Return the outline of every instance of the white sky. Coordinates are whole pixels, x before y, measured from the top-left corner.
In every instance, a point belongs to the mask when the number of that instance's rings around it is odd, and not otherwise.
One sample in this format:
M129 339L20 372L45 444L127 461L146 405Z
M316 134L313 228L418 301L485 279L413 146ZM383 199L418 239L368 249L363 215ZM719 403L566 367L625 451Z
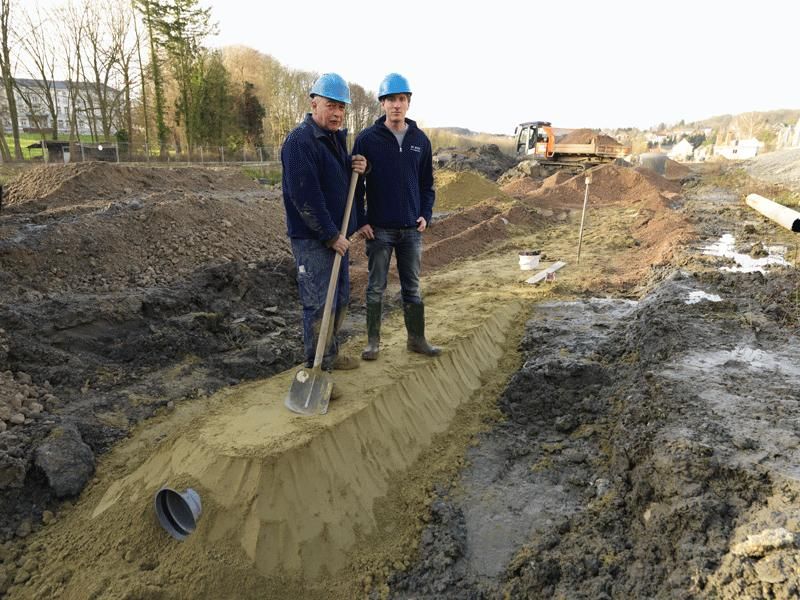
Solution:
M284 3L256 2L241 0L206 0L222 32L211 44L245 44L268 54L289 67L318 72L334 71L374 92L384 75L395 70L408 77L414 93L409 116L428 126L459 126L482 132L512 133L517 122L545 119L560 127L648 127L659 123L696 120L721 114L784 108L800 108L800 2L796 0L637 0L571 0L535 1L489 0L473 4L464 0L405 0L399 3L308 1Z
M246 45L272 56L287 67L318 72L334 71L374 92L384 75L395 70L408 77L414 94L409 116L428 126L457 126L483 132L512 134L517 122L546 119L558 127L648 127L663 122L693 121L721 114L800 107L800 2L796 0L565 0L485 0L470 10L468 0L409 0L381 3L377 2L202 0L219 24L220 35L207 41L210 46ZM60 4L60 0L34 0L33 4Z

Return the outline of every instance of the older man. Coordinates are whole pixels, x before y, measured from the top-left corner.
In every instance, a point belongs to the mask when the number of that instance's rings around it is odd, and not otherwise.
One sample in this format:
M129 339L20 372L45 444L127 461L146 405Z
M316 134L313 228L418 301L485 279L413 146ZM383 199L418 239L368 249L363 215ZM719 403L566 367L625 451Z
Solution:
M378 357L382 304L392 251L395 255L401 287L408 350L430 356L440 355L440 348L430 345L425 336L425 318L419 280L422 246L422 235L431 219L434 198L431 142L413 120L406 118L411 99L411 89L406 77L392 72L381 82L378 95L384 115L357 136L353 151L365 156L371 166L365 181L366 207L364 203L364 189L356 196L360 233L367 239L366 248L368 258L367 319L368 343L361 356L364 360L374 360Z
M283 195L288 231L296 264L299 293L303 309L303 330L306 367L313 366L316 341L322 319L329 280L336 252L344 257L338 279L331 339L326 349L322 365L324 369L351 369L359 366L356 359L339 355L336 335L346 314L350 290L347 255L350 242L340 232L345 210L351 170L363 175L367 163L363 156L349 156L346 147L346 130L342 130L346 105L350 103L350 89L342 77L334 73L326 73L319 77L310 89L311 109L304 121L287 135L281 151ZM353 211L347 231L349 236L356 228L356 217Z

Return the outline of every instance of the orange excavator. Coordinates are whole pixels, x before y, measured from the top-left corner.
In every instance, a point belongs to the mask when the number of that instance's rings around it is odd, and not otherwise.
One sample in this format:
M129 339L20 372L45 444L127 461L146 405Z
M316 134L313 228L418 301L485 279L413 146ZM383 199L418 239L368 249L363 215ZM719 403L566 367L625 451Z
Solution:
M515 132L515 146L517 155L531 157L542 162L561 163L597 163L610 162L617 158L621 158L630 154L631 148L617 143L609 144L599 143L596 137L587 144L557 143L550 122L535 121L522 123L517 126Z

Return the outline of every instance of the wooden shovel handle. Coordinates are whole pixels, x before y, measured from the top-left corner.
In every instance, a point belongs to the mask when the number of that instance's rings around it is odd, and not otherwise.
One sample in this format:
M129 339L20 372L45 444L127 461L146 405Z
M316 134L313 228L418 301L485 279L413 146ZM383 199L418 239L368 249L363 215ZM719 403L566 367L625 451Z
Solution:
M342 256L336 252L331 273L323 314L322 322L320 327L313 368L317 368L322 362L330 333L332 317L332 306L341 264ZM347 199L344 217L340 233L342 236L346 237L355 191L359 176L357 172L353 171L352 174Z

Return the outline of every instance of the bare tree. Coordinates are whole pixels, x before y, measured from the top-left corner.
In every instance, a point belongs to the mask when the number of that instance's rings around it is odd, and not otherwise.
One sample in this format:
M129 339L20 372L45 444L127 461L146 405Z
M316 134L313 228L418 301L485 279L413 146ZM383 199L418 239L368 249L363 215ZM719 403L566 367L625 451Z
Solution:
M274 102L275 88L278 77L277 73L286 69L276 60L270 56L248 47L242 46L230 46L222 49L222 60L231 77L231 81L234 86L244 86L247 82L253 85L253 93L266 111L262 120L263 138L268 143L273 143L272 127L273 121L271 115Z
M53 139L58 139L58 124L59 102L55 78L57 65L56 60L57 53L52 45L53 19L47 10L43 14L37 5L36 11L26 11L22 30L17 34L17 42L23 51L20 63L31 78L24 86L20 84L19 80L15 80L15 85L28 109L28 115L39 130L43 139L46 135L45 130L49 128Z
M135 4L132 2L132 8L134 11L133 22L135 41L141 85L141 100L143 115L145 143L145 147L149 149L149 119L147 97L147 88L144 75L145 70L142 59L141 44L141 37L139 32L138 17L135 8Z
M381 114L380 105L374 93L368 92L361 86L350 82L351 100L351 104L348 108L347 115L347 125L350 131L356 134L372 124Z
M20 136L18 118L18 113L15 96L15 90L10 48L11 47L10 28L11 0L0 0L0 74L2 78L11 123L14 146L14 152L16 160L22 160L23 158L20 142ZM3 137L3 148L10 159L10 153L6 147L4 136Z
M741 139L742 138L753 138L763 131L766 122L761 113L755 112L750 112L737 115L734 120L734 125Z
M117 118L124 90L114 89L111 85L114 76L118 73L123 50L123 40L119 31L122 26L115 22L119 19L118 6L109 11L107 7L92 3L88 5L83 38L85 49L81 70L88 90L84 98L89 109L93 111L89 119L90 123L99 116L100 126L105 139L111 139L113 125Z
M57 18L61 26L59 30L59 37L61 44L61 56L63 57L68 96L68 102L67 112L69 124L69 140L80 140L79 102L81 98L80 82L81 72L82 42L86 10L86 5L69 1L65 5L57 9Z
M280 144L291 129L297 125L309 109L309 103L308 92L317 76L313 73L283 69L279 69L274 74L274 93L269 107L268 117L270 125L269 132L271 143L276 146Z
M127 0L115 0L109 23L110 27L110 43L118 49L118 58L116 66L117 77L115 79L115 87L119 90L118 97L119 110L113 112L119 114L121 125L118 129L125 130L127 137L127 142L131 140L133 128L132 92L136 83L135 79L139 75L134 70L134 57L137 50L137 31L133 25L136 17L132 7Z

